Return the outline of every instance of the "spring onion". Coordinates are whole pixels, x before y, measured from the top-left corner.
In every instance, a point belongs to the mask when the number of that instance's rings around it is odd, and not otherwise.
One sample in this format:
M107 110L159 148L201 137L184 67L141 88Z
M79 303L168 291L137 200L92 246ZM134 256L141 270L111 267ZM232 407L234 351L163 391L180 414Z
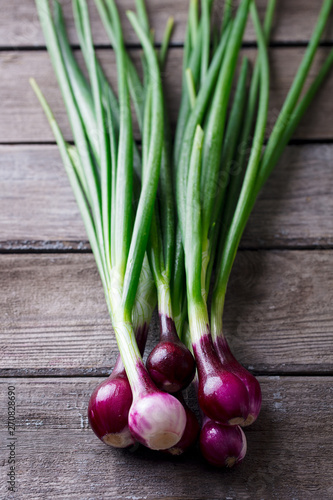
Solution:
M205 417L203 426L200 435L200 449L204 457L210 464L220 468L225 467L230 468L242 462L247 452L247 442L245 434L240 426L228 427Z
M49 4L46 0L37 0L36 4L47 45L69 117L80 167L76 169L69 157L65 158L72 177L76 177L76 188L83 200L85 221L102 280L115 334L131 388L133 400L128 416L129 429L134 438L153 449L169 448L178 442L182 436L186 422L185 410L177 399L156 389L145 368L135 338L132 317L143 262L147 246L148 236L157 189L164 136L163 127L164 108L159 64L150 39L141 27L137 17L129 12L129 18L143 45L152 81L152 100L155 112L152 118L151 146L146 164L142 165L142 183L141 192L133 222L132 206L133 188L133 141L125 48L118 14L114 1L107 2L113 26L119 85L119 133L114 141L115 129L108 133L106 125L108 117L112 117L109 101L103 98L100 75L92 43L86 1L78 0L74 2L75 16L83 34L95 122L83 124L84 118L77 103L65 63ZM97 125L93 132L97 134L95 146L99 153L96 157L93 152L92 139L86 133L90 125ZM64 141L58 135L58 143L67 151ZM117 198L111 201L112 194ZM112 207L115 213L110 213Z
M82 217L101 280L120 354L111 375L96 388L90 399L88 411L90 425L101 441L116 447L127 447L137 441L150 448L177 455L189 448L196 439L199 429L197 419L178 392L188 386L194 376L202 419L200 446L203 456L213 465L230 467L242 461L246 452L246 438L240 426L250 425L258 418L261 405L260 383L235 358L224 335L222 320L228 281L243 231L259 194L301 119L333 64L332 50L310 87L304 93L304 87L333 4L333 0L324 0L314 32L276 123L265 145L269 100L268 42L277 0L268 0L265 22L262 28L254 0L241 0L234 17L231 1L226 2L221 26L212 25L213 0L190 0L182 72L182 95L174 138L170 135L161 75L165 63L174 20L169 18L159 52L155 51L153 36L144 0L135 0L136 12L126 13L143 49L143 80L139 75L126 49L118 11L114 0L94 0L115 54L118 80L118 95L113 91L96 56L86 0L72 0L75 24L87 74L80 69L68 40L61 5L55 1L53 14L47 0L35 0L55 74L60 88L71 127L74 145L66 142L41 91L32 78L31 83L51 126ZM252 73L247 57L239 64L243 35L250 14L254 25L258 47L258 58ZM161 338L144 363L142 358L150 320L157 300ZM131 103L134 107L141 137L141 153L134 139Z

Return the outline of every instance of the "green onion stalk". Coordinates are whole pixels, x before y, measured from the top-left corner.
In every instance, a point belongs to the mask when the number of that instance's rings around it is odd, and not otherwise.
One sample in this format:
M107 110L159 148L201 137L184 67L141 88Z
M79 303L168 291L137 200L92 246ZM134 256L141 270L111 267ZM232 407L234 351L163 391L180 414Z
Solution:
M220 62L220 69L214 82L213 90L208 89L219 45L199 83L189 68L185 69L187 90L186 97L191 109L188 113L184 132L181 136L182 147L175 154L177 182L176 188L178 212L185 257L188 318L193 348L198 366L199 382L198 398L200 406L208 417L229 425L249 425L258 417L261 404L260 386L254 377L238 363L232 354L222 331L222 317L227 284L241 236L258 194L278 160L297 125L332 64L332 53L327 59L317 78L303 98L299 101L301 93L330 11L332 2L328 0L324 2L317 26L303 61L266 147L264 147L269 97L269 68L267 52L267 43L272 24L276 0L269 0L263 29L260 24L255 1L241 3L233 20L227 4L219 44L227 38L227 48ZM231 87L246 20L250 10L258 41L258 59L253 73L249 95L247 98L248 61L243 60L233 103L229 105ZM229 390L224 394L220 387L227 387L227 377L224 381L221 366L226 372L235 375L246 389L246 395L239 386L239 393L235 399L244 403L231 405L230 393L237 394L236 389L232 387L232 381L228 380ZM215 273L210 319L207 310L207 298L211 285L211 279L213 268ZM203 103L203 98L210 91L210 107ZM191 49L185 50L186 62L190 61ZM198 34L202 21L195 24ZM219 386L216 373L221 373ZM200 57L206 59L203 48ZM206 67L206 63L202 61L201 68ZM229 406L223 402L227 398ZM213 389L211 379L215 380Z
M47 0L35 0L54 71L61 91L73 135L73 145L66 142L47 102L35 81L31 83L50 123L81 214L100 276L120 354L111 376L96 388L89 402L89 420L95 434L107 444L124 448L137 441L153 449L171 449L173 454L186 447L196 433L192 418L177 398L163 391L175 392L185 387L194 375L193 351L197 367L199 404L207 422L216 422L222 442L226 436L238 435L236 462L244 457L246 439L238 426L250 425L259 415L262 392L256 379L236 361L224 336L222 322L227 284L245 226L259 194L301 119L333 64L332 50L310 87L304 93L304 87L332 6L333 0L324 0L315 30L277 121L265 145L269 98L268 42L272 25L276 0L269 0L263 28L260 23L255 0L241 0L234 16L230 0L226 2L221 27L211 29L212 0L190 0L182 72L182 96L172 151L161 77L174 21L168 20L160 51L156 52L144 0L135 0L137 14L128 11L128 18L143 48L143 83L126 49L118 11L114 0L94 0L115 55L118 80L118 95L113 91L96 56L86 0L73 0L74 19L87 76L80 69L70 45L60 4L55 1L53 13ZM249 89L250 67L247 57L242 59L237 81L235 77L245 28L250 13L257 37L258 54ZM141 356L157 297L161 334L159 343L149 356L146 369ZM209 452L206 443L212 434L207 431L204 447L212 462L229 457L229 448L219 455L220 446L216 441ZM131 102L134 107L141 134L142 154L138 148L133 135ZM189 323L191 350L186 349L180 340ZM209 294L211 298L210 311L207 304Z
M168 392L177 392L187 386L193 378L195 367L192 355L179 340L175 327L172 310L170 284L173 266L174 254L174 234L175 214L171 175L171 149L167 121L165 113L164 141L162 151L159 187L159 192L154 208L147 251L156 287L160 329L160 342L149 355L146 366L152 379L158 387ZM135 105L137 119L141 132L143 165L147 164L153 137L153 83L149 81L149 62L144 58L143 63L145 87L132 94L133 101L137 102L140 95L140 105ZM166 62L167 50L173 27L173 19L169 18L167 22L164 35L159 53L159 62L162 71ZM114 37L111 22L104 4L100 0L96 0L97 7L103 17L103 22L111 43ZM137 0L136 4L139 15L138 19L143 30L150 37L148 17L144 2ZM138 89L138 77L134 76L135 68L129 74L129 88ZM143 178L147 174L143 168L141 174Z
M191 149L191 142L194 136L195 128L204 118L225 53L231 26L223 32L221 38L216 45L211 64L208 69L210 43L209 30L210 18L213 2L202 1L201 10L206 13L199 20L199 5L197 0L191 0L189 6L189 12L186 41L184 51L182 78L182 89L181 100L176 129L173 159L174 165L174 179L178 179L182 174L185 178L183 184L186 185L186 169L182 170L178 168L180 164L186 164L185 156ZM177 331L182 334L183 325L187 315L184 252L182 240L181 221L179 221L176 234L176 247L174 271L172 286L172 301ZM197 95L201 81L210 69L205 88L199 95L199 101L197 104ZM186 148L183 148L185 140L187 144ZM202 57L202 50L206 52ZM201 61L203 56L206 62ZM181 160L182 150L184 155Z
M220 234L219 249L215 264L216 278L212 296L211 311L211 330L215 348L230 370L237 374L247 387L250 397L250 411L245 426L250 424L259 416L261 397L258 384L236 360L233 356L223 333L222 320L227 285L240 240L258 195L280 157L310 103L333 63L333 55L331 51L318 75L302 99L300 99L311 65L332 7L332 1L326 0L323 4L315 30L303 59L276 123L265 148L263 144L264 125L267 117L267 107L262 102L267 91L266 85L267 63L260 55L260 37L259 22L253 3L251 7L252 15L258 37L259 49L259 58L253 74L246 116L241 138L242 151L233 155L239 171L231 181L226 192L226 201L222 214L222 230ZM267 42L273 17L275 1L271 1L268 5L264 29L264 36ZM254 119L256 124L248 161L244 151L248 146ZM258 92L259 98L257 117L255 111Z
M157 292L157 303L159 319L160 333L159 341L147 358L146 366L151 377L157 386L166 392L177 393L187 387L193 378L195 370L195 363L192 355L179 338L176 329L172 307L171 288L175 247L174 227L175 223L175 204L172 187L171 162L171 143L166 110L164 120L164 140L161 161L160 179L158 193L154 208L147 252ZM142 124L142 148L143 164L145 164L152 148L153 118L155 111L153 107L153 85L149 82L148 65L148 60L143 60L144 80L148 82L146 89L143 116L138 118L138 122ZM168 41L170 37L173 21L168 20L159 55L160 70L163 70L166 60ZM137 4L140 8L140 21L143 28L149 33L145 6L141 0L137 0Z
M250 0L243 0L238 10L235 19L228 21L208 67L201 75L201 84L192 103L192 108L185 127L177 167L176 189L178 214L185 256L187 306L192 345L197 365L199 382L198 397L200 407L207 416L226 425L237 425L245 422L248 415L249 398L245 387L238 377L227 370L220 361L214 348L210 331L207 303L207 297L205 293L205 278L208 262L207 258L209 251L209 227L214 205L214 190L218 180L224 134L231 91L239 53L251 2Z
M149 70L149 75L152 86L152 105L154 110L151 127L151 145L146 163L142 165L141 191L137 205L133 207L133 184L135 152L131 116L129 83L130 66L126 52L118 11L113 0L105 2L113 30L113 47L116 56L118 80L118 102L106 82L95 54L91 34L87 4L85 0L74 0L73 5L76 24L89 78L87 83L70 57L70 53L62 43L47 0L36 0L37 8L51 60L62 94L74 139L74 147L70 148L64 140L48 106L37 86L33 85L51 124L67 172L82 215L103 286L119 349L133 397L128 414L128 427L132 437L152 449L168 449L180 440L186 424L185 410L176 398L158 390L151 380L144 365L135 336L135 324L149 322L154 301L150 299L154 293L150 271L145 257L159 178L164 136L164 107L159 63L151 41L134 13L128 13L128 17L142 44ZM99 433L107 415L110 395L105 389L96 395L91 416ZM143 296L137 297L141 277ZM81 110L82 100L86 103ZM84 95L90 95L86 101Z

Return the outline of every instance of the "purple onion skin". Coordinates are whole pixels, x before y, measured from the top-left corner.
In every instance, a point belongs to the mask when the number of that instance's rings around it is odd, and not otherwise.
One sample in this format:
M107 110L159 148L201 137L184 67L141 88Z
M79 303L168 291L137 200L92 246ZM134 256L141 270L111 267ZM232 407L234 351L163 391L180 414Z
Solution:
M233 355L225 338L223 337L218 337L215 344L216 351L217 351L221 361L226 367L230 371L240 379L246 387L249 397L249 414L242 426L244 427L252 424L257 418L260 412L262 400L262 397L260 385L257 379L237 361Z
M195 362L191 353L179 339L178 337L173 319L164 315L160 314L160 341L152 351L147 359L146 366L151 378L155 383L157 387L164 391L171 393L176 393L186 388L192 382L195 372Z
M209 419L205 419L200 435L200 448L204 457L210 464L220 468L225 467L231 467L242 462L246 454L247 448L247 443L245 435L240 426L226 426Z
M199 405L204 414L210 418L225 425L240 425L244 423L248 417L249 411L249 397L246 388L241 380L222 365L213 346L211 335L208 333L201 337L200 341L193 346L195 356L197 364L199 381L198 390L198 399Z
M186 413L186 426L182 437L180 441L176 445L169 449L164 451L166 453L175 456L181 455L194 445L197 439L200 430L200 426L197 418L193 411L187 406L181 394L177 396L183 405Z
M186 425L186 413L181 403L173 396L156 388L143 364L137 363L137 369L139 373L140 386L131 406L128 417L128 422L130 431L133 437L142 444L153 450L164 450L172 447L179 442L184 432Z
M112 373L109 377L96 387L91 396L88 407L88 418L90 426L99 439L100 439L106 444L114 447L125 448L134 444L135 440L131 434L128 425L128 416L133 399L131 389L122 360L119 354ZM146 342L148 330L148 325L146 324L136 330L136 337L140 351L143 352Z
M111 376L96 387L90 398L88 409L88 417L90 426L99 439L101 439L105 444L116 447L123 448L133 445L135 441L130 432L128 426L128 416L132 402L132 392L126 374L112 374Z

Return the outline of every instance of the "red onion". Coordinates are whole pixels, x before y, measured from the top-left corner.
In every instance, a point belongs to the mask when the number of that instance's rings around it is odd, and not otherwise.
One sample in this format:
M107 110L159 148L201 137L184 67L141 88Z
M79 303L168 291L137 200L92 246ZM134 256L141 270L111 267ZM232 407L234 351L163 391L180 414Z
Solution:
M130 432L138 441L153 450L165 450L175 445L181 438L184 432L186 424L186 413L181 403L173 396L169 394L158 390L149 377L144 365L137 364L137 368L138 378L134 387L133 394L133 402L129 412L129 416L128 420Z
M203 425L200 436L200 449L205 459L211 464L217 467L232 467L236 464L239 464L245 457L247 449L247 443L245 435L240 426L224 426L221 424L209 419L205 419Z
M257 418L260 412L262 400L262 397L260 385L257 379L237 361L233 355L227 342L224 336L217 336L215 343L215 347L223 364L225 365L227 369L235 375L242 381L246 388L249 396L249 413L244 423L240 424L244 427L252 424Z
M193 379L195 372L195 362L191 353L183 343L179 340L173 319L163 314L160 314L160 341L152 351L149 356L146 363L147 369L152 379L159 388L167 392L174 393L178 392L186 388Z
M88 409L88 418L90 426L99 439L100 439L106 444L114 447L125 448L134 444L135 440L131 434L128 425L128 416L130 408L132 404L132 392L121 357L119 354L111 375L95 388L90 398ZM136 337L139 349L142 353L145 347L149 325L145 324L136 328Z
M201 409L208 417L225 425L239 425L244 423L248 417L249 411L249 399L247 391L242 381L236 376L225 368L220 361L212 343L211 335L208 333L201 336L200 340L193 346L198 369L198 401Z

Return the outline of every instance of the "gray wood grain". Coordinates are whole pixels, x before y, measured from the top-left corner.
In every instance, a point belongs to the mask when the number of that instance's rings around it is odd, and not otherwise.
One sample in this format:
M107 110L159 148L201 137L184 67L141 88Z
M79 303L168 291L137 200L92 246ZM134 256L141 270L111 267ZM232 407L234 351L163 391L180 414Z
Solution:
M242 241L242 248L289 248L285 250L240 251L237 257L228 292L224 327L233 351L240 361L252 371L262 374L263 406L259 420L247 430L248 454L242 467L229 471L214 470L204 462L197 449L176 461L140 447L132 451L108 450L89 429L86 413L90 394L102 377L108 374L116 359L117 349L95 263L89 249L81 221L55 145L0 145L0 252L44 251L52 254L0 254L0 377L0 411L3 417L0 430L0 498L9 498L6 481L8 472L7 387L13 383L16 388L17 416L16 476L17 492L14 498L39 499L200 500L240 499L307 500L333 498L331 435L333 376L333 361L333 237L332 174L333 144L290 146L259 200ZM28 82L29 76L35 76L55 112L67 140L72 138L48 56L44 50L25 50L44 47L44 43L33 0L0 1L0 73L0 144L55 142ZM285 96L305 49L286 45L306 42L310 37L322 2L310 0L279 0L272 34L271 63L271 92L269 131ZM159 44L167 17L174 14L176 23L168 65L164 75L171 117L174 124L180 96L180 70L188 2L148 0L148 8ZM297 139L333 140L333 74L326 83L297 132ZM101 49L98 55L112 84L116 87L116 71L112 50ZM92 2L88 0L91 12L94 41L101 47L109 45ZM72 43L77 44L69 0L62 0ZM152 324L148 350L155 344L158 333L156 316ZM130 45L137 44L137 39L125 20L125 38ZM317 57L313 77L329 48L321 48ZM121 0L122 19L127 8L134 6L134 1ZM214 16L219 22L223 0L217 0ZM253 28L248 25L245 42L254 42ZM323 39L333 43L333 23ZM254 60L255 48L246 48L242 52ZM268 0L257 0L261 16ZM134 48L132 54L137 64L140 51Z
M0 146L0 211L1 215L0 224L1 241L12 241L21 240L24 248L25 242L37 240L45 242L49 240L61 242L66 241L78 241L87 239L81 217L57 148L56 146ZM12 248L12 244L10 244L4 248ZM55 245L55 250L60 249Z
M1 354L0 375L65 375L108 374L117 356L117 349L96 267L92 256L85 254L65 255L0 255L0 262L0 350ZM236 356L246 366L260 373L331 373L333 369L333 270L333 251L243 251L238 254L227 297L224 321L225 332ZM155 317L147 349L148 353L157 341L158 330Z
M56 251L85 250L89 249L86 234L56 146L0 146L0 250L31 250ZM288 147L276 170L264 190L251 217L241 245L248 248L313 247L325 248L333 245L333 217L329 216L333 211L333 199L331 193L333 182L333 145L304 145Z
M318 498L325 500L332 498L333 492L331 476L332 465L331 438L332 397L333 377L259 377L263 393L262 411L257 422L246 430L248 442L248 453L242 465L229 471L215 469L204 462L197 449L181 457L170 458L140 447L134 451L109 449L98 440L88 426L86 412L90 394L100 380L95 378L67 379L1 379L0 384L0 413L5 414L7 407L7 386L13 384L16 388L17 414L16 475L17 497L28 500L57 499L97 500L102 499L133 500L180 499L184 500L257 499L289 500L294 499L311 500ZM7 498L5 476L8 470L7 458L8 453L5 447L1 447L0 456L2 462L0 488L0 498ZM7 443L7 429L2 425L0 429L0 439L2 443Z
M44 42L37 15L34 0L12 0L8 2L0 0L0 4L2 15L0 21L0 46L10 47L43 46ZM320 9L320 2L313 2L313 0L279 0L277 4L274 27L272 34L272 41L276 43L301 42L309 40ZM163 32L168 16L173 16L175 20L175 28L172 40L174 44L183 44L187 19L188 1L167 0L162 3L158 0L146 0L151 24L156 31L156 42L161 42ZM93 36L96 44L101 45L108 45L108 40L103 29L93 1L89 0ZM124 14L126 10L134 8L134 0L124 0L118 2L124 27L125 38L128 43L137 43L137 39ZM70 0L60 0L63 6L71 41L73 43L78 43L75 32ZM214 21L219 25L221 21L224 0L216 0L214 11ZM250 21L245 36L247 43L255 40L252 24ZM266 0L257 0L259 12L262 18L267 4ZM332 27L329 27L323 38L327 41L332 41L333 37Z
M333 172L333 145L324 144L322 145L307 145L289 146L286 150L271 177L263 189L248 223L241 245L245 247L256 248L260 247L275 248L279 246L283 247L305 247L311 245L322 249L333 245L333 203L332 198Z
M0 114L2 118L0 122L0 143L45 142L54 142L53 135L28 81L31 76L35 77L51 106L66 138L71 139L68 122L58 87L51 66L48 54L44 51L35 51L13 52L3 51L0 55L0 70L2 77L0 81ZM291 84L306 48L272 48L270 53L271 65L271 89L270 112L267 132L271 130ZM299 127L295 137L305 139L333 139L333 101L331 89L333 84L333 73L331 73ZM172 123L175 123L179 103L181 86L181 67L182 49L173 48L170 52L170 56L164 74L166 94L166 100ZM112 84L116 89L116 71L113 52L109 50L100 50L98 55ZM329 48L321 48L318 52L312 72L311 77L315 75L328 52ZM255 57L256 50L251 48L243 51L252 61ZM140 51L136 50L132 53L137 62L140 56Z

